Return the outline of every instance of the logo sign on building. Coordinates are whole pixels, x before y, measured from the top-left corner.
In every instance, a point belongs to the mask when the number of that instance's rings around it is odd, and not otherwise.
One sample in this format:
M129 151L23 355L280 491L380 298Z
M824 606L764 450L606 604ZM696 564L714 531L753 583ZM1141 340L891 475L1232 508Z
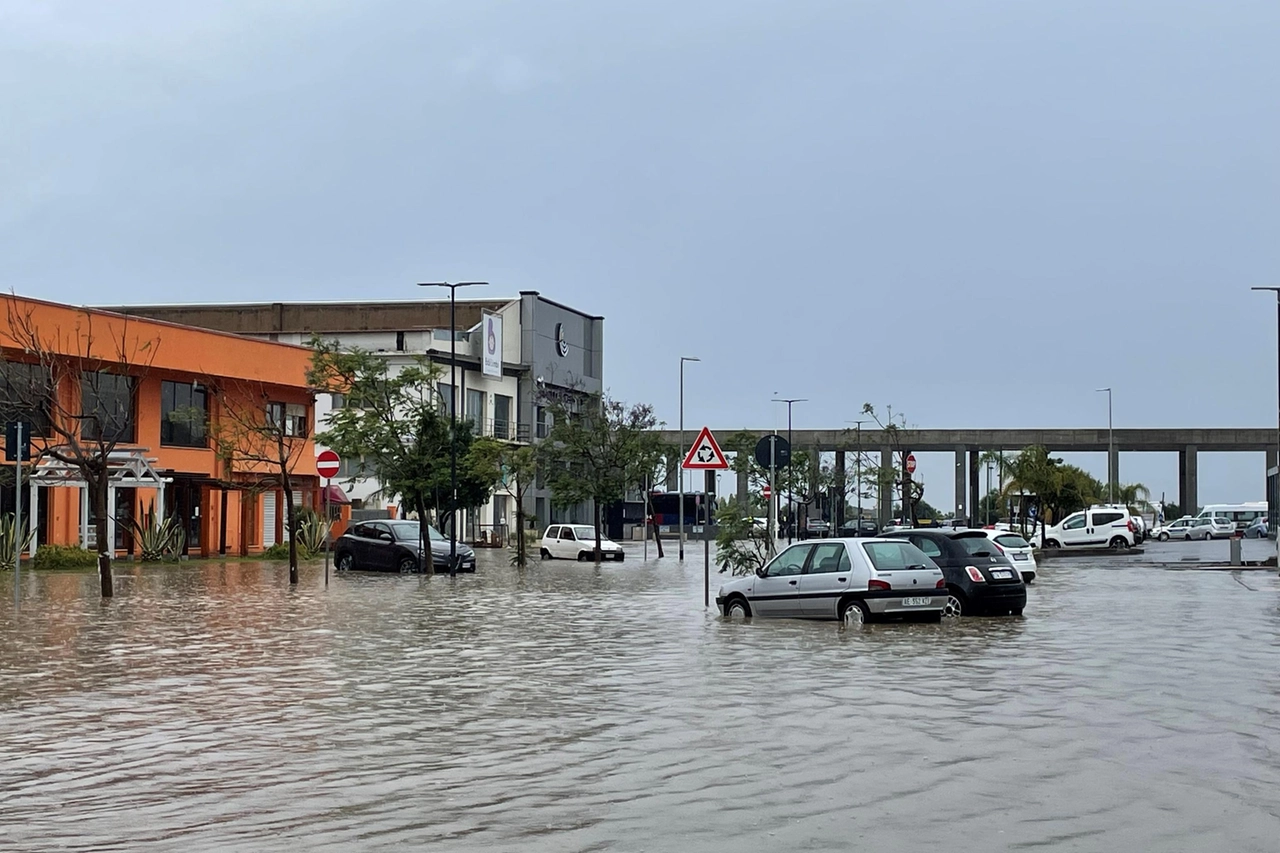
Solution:
M563 323L556 323L554 330L554 335L557 351L561 358L567 357L569 349L568 343L565 337Z
M326 449L322 451L317 455L316 464L316 469L319 476L327 479L338 475L340 468L340 457L335 451Z
M482 374L500 379L502 375L502 337L503 321L501 316L496 314L484 313L483 321Z
M691 447L682 464L683 469L698 470L712 470L727 469L729 464L708 427L703 427Z

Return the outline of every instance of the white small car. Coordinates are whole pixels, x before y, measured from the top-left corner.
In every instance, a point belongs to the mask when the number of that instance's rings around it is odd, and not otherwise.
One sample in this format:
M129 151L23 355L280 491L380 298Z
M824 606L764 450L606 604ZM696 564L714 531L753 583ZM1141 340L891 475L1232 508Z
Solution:
M957 535L957 538L980 534L993 541L1019 571L1025 583L1030 583L1036 578L1037 566L1031 544L1017 532L998 528L969 531Z
M540 551L542 559L571 559L581 561L594 560L596 532L594 526L575 524L553 524L548 527L542 540ZM622 547L604 536L600 536L601 560L613 560L621 562L625 557Z
M949 597L942 571L922 550L907 541L876 538L862 539L831 539L796 543L781 552L754 575L727 581L717 593L716 604L725 618L786 617L841 620L846 626L858 626L874 617L904 617L920 621L939 622Z

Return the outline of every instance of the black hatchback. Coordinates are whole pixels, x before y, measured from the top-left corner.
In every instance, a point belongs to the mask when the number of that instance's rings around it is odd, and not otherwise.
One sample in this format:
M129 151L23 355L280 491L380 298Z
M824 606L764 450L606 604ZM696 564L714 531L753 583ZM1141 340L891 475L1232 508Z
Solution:
M1019 570L998 549L993 541L985 537L964 536L956 531L912 529L893 533L891 537L905 539L924 551L942 570L950 595L943 617L978 615L1022 615L1026 602L1026 588Z

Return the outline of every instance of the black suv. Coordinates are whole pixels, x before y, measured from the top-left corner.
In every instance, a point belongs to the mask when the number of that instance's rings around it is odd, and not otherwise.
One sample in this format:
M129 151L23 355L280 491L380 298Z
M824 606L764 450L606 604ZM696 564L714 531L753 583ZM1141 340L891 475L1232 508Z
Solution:
M943 616L950 616L1022 614L1026 603L1026 588L1019 571L999 550L993 541L985 537L965 536L955 531L911 529L892 533L892 538L905 539L924 551L942 570L950 595Z

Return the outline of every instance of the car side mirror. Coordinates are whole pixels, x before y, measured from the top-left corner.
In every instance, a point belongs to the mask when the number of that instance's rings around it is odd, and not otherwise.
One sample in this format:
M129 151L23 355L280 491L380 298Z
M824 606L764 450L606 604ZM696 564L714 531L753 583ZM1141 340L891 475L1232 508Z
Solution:
M756 569L756 575L760 578L765 578L767 575L767 568L761 567Z

